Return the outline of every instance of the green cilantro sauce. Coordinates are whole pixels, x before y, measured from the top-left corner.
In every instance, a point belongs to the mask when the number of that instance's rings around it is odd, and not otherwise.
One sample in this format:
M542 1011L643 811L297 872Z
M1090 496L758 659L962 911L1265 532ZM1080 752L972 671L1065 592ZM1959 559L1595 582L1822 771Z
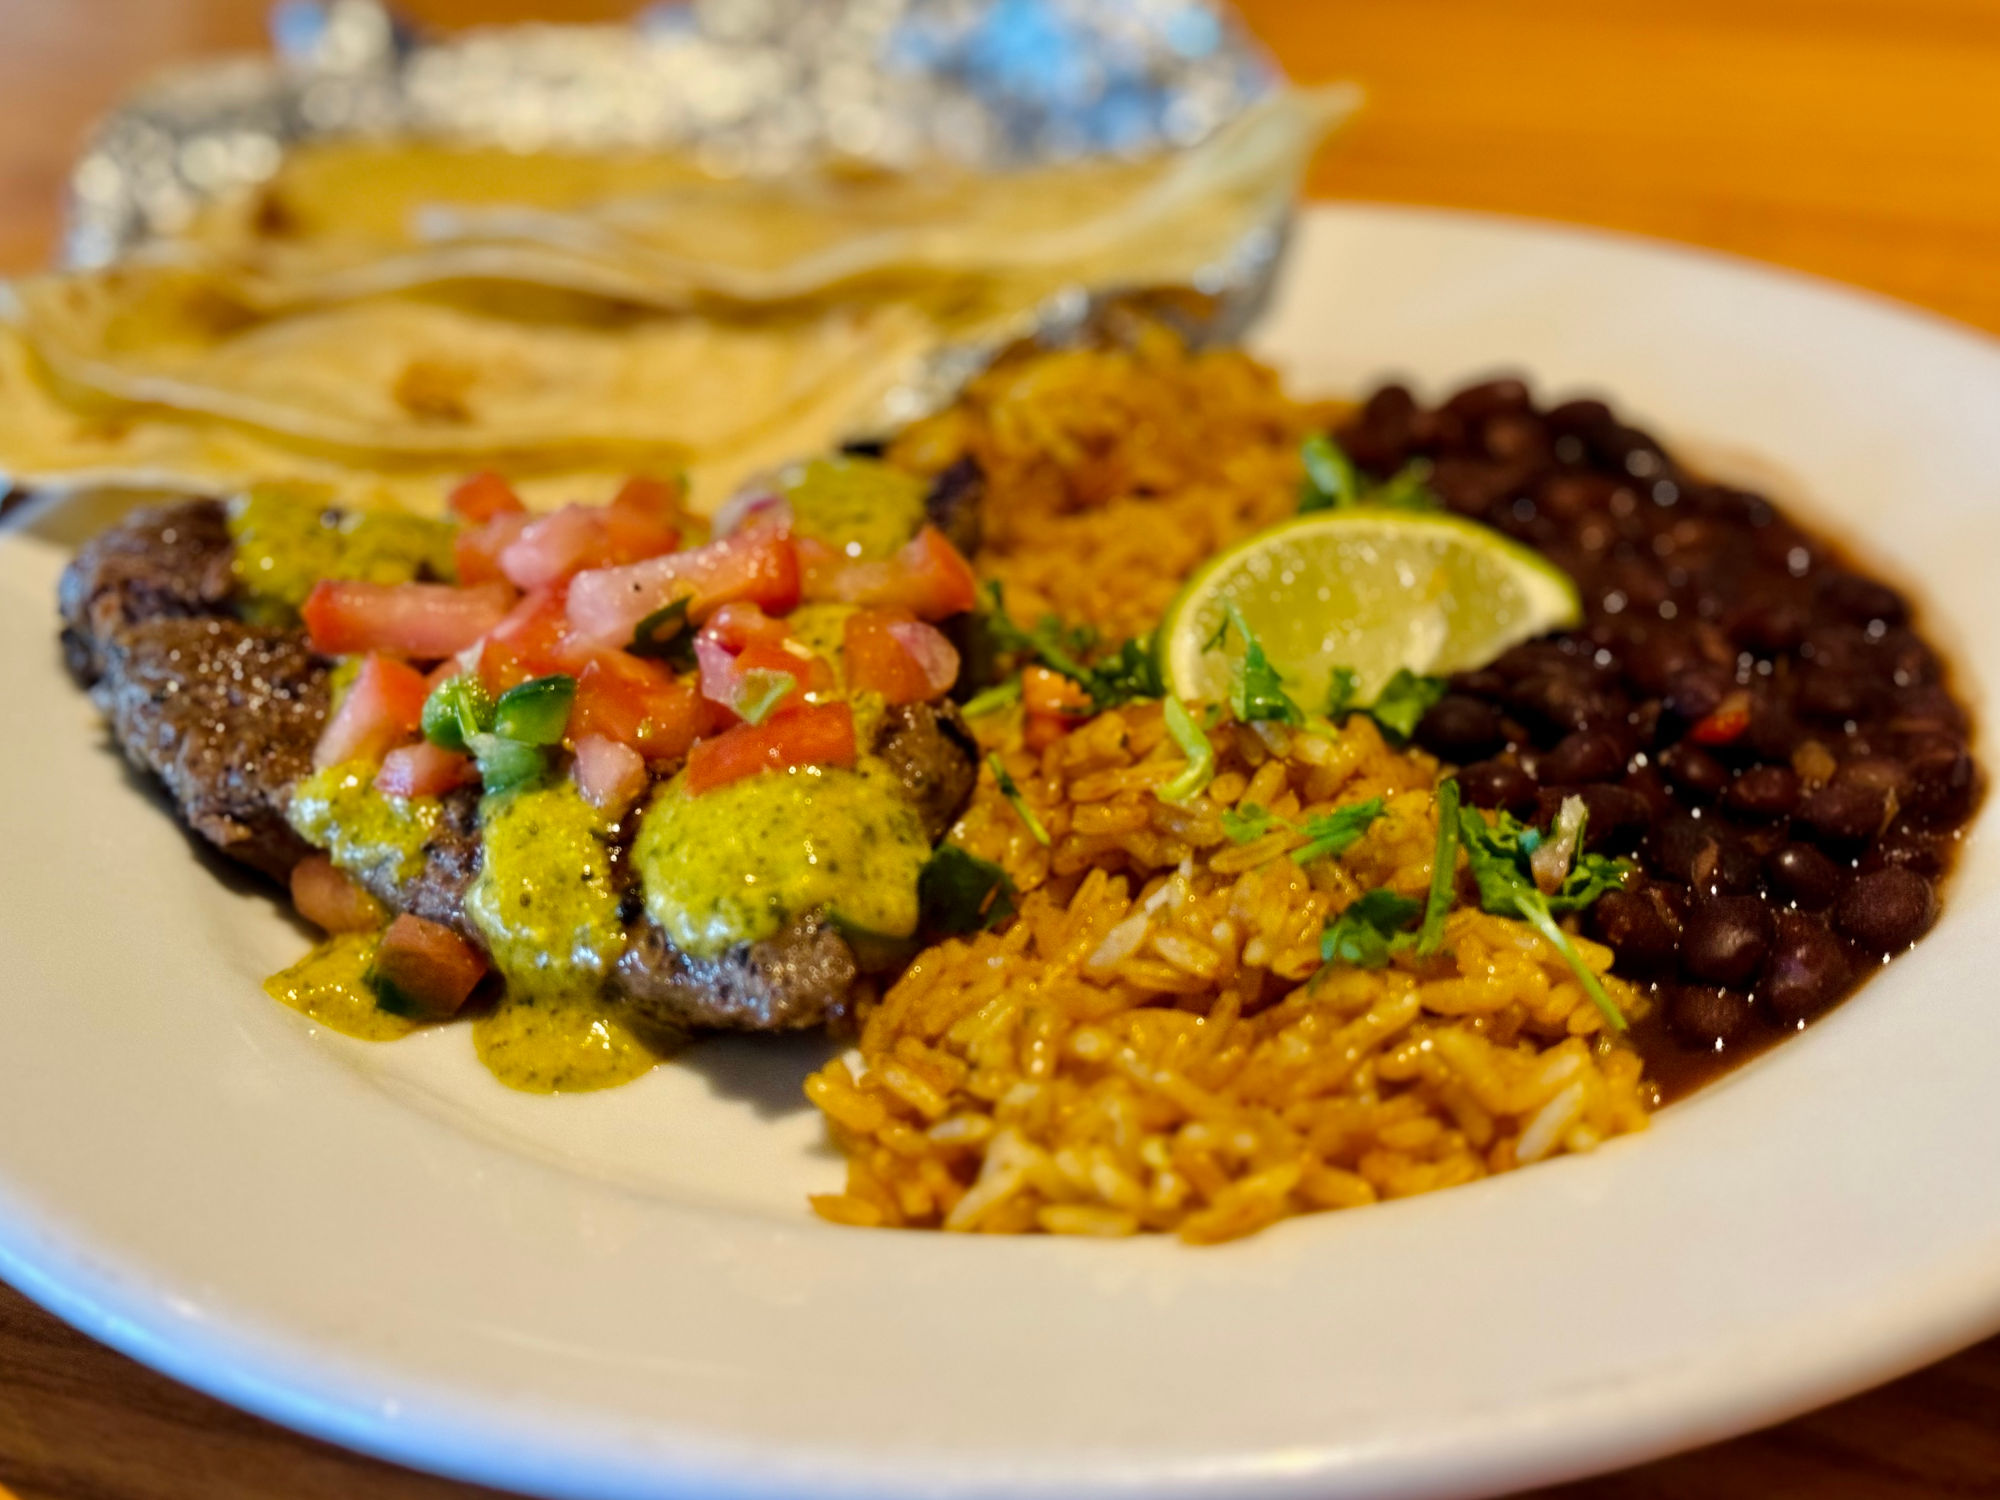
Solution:
M608 1087L637 1078L658 1060L601 999L602 983L625 944L603 821L566 781L490 797L482 808L483 849L479 874L467 894L466 908L507 988L496 1010L474 1022L474 1042L480 1058L503 1084L528 1092L572 1092Z
M886 558L911 539L925 521L926 482L880 462L856 456L815 459L783 473L779 484L792 512L796 532L829 543L855 558Z
M424 848L442 819L442 805L433 797L390 797L372 789L376 767L357 760L319 771L295 787L287 816L294 830L310 844L327 852L337 866L368 886L396 883L413 878L422 870Z
M264 981L265 992L274 999L334 1031L363 1040L386 1041L401 1038L417 1028L418 1023L382 1010L363 978L377 948L379 933L339 934L321 943L299 962Z
M791 918L826 907L848 924L889 938L912 934L918 921L917 877L931 853L919 816L885 765L866 759L858 770L815 767L762 772L693 797L679 776L658 792L643 816L631 855L642 878L647 910L682 950L696 957L715 957L734 945L774 936Z
M451 523L392 511L330 509L328 491L310 484L265 483L253 486L228 505L228 525L235 547L233 567L251 616L284 619L295 613L319 580L329 578L400 584L424 576L453 578L452 539L456 528Z

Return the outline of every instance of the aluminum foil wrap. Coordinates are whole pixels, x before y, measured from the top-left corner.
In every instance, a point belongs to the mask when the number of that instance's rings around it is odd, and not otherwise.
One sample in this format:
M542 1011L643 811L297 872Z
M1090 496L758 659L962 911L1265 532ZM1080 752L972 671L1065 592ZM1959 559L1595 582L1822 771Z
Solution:
M271 15L272 56L207 61L161 77L101 123L70 177L63 264L79 271L103 266L187 230L205 204L239 197L272 177L294 147L343 139L421 140L525 152L671 151L722 177L771 178L829 162L907 169L940 160L985 171L1147 156L1198 145L1286 86L1278 70L1230 14L1207 0L671 0L618 25L523 25L430 37L373 0L282 0ZM894 427L938 408L1000 350L1026 339L1070 343L1131 287L1074 286L1005 325L936 349L854 426L858 435ZM1283 247L1290 204L1275 203L1171 297L1176 325L1194 343L1237 336L1261 304Z
M518 26L427 39L372 0L287 0L272 12L273 59L225 59L180 69L142 90L99 126L70 178L64 257L70 267L100 266L152 238L177 233L202 202L269 178L290 146L334 137L407 135L530 151L676 148L723 175L774 175L833 158L906 168L934 156L986 168L1030 166L1106 153L1129 156L1197 142L1282 82L1273 64L1232 19L1202 0L689 0L645 9L627 26Z

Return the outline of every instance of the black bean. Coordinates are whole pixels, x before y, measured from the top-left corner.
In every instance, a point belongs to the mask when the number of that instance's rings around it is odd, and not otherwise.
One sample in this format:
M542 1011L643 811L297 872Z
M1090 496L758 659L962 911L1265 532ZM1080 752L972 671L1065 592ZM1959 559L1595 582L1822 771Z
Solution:
M1637 641L1625 657L1624 670L1629 679L1643 692L1650 695L1664 694L1677 674L1702 664L1700 651L1691 638L1676 632L1656 630Z
M1849 669L1815 664L1801 671L1797 677L1796 700L1799 710L1809 716L1830 720L1847 720L1863 713L1868 705L1867 685Z
M1903 760L1909 775L1902 789L1902 806L1933 820L1958 818L1972 798L1972 788L1978 784L1978 770L1962 741L1949 734L1927 734L1907 747Z
M1552 430L1568 435L1585 436L1616 425L1612 412L1604 402L1591 399L1579 399L1559 404L1545 412L1545 418Z
M1591 925L1597 937L1615 951L1621 971L1646 971L1664 967L1673 961L1677 946L1676 927L1663 902L1654 900L1646 891L1618 890L1604 894L1591 909Z
M1885 584L1853 574L1836 572L1824 576L1819 591L1819 605L1835 616L1859 622L1880 620L1890 625L1899 624L1908 617L1908 606L1900 594Z
M1881 789L1853 781L1836 781L1808 794L1799 806L1798 819L1809 836L1826 848L1848 853L1874 840L1887 814L1887 796Z
M1542 759L1537 775L1546 783L1573 786L1616 779L1624 770L1627 758L1625 749L1613 735L1600 731L1582 731L1565 736Z
M1579 794L1586 808L1585 847L1590 850L1623 853L1634 848L1653 822L1652 810L1642 793L1622 786L1592 784L1582 788Z
M1531 412L1509 413L1492 415L1479 424L1482 445L1486 453L1494 459L1538 468L1547 463L1551 455L1551 440L1543 422Z
M1655 766L1647 765L1634 770L1625 777L1621 785L1636 795L1645 805L1649 821L1655 821L1668 815L1676 808L1664 779Z
M1779 600L1753 605L1739 616L1731 628L1732 639L1742 646L1765 655L1777 655L1795 649L1803 638L1809 619L1809 613L1804 605L1790 600Z
M1755 993L1780 1025L1798 1026L1836 999L1849 979L1848 963L1840 943L1819 919L1788 912L1778 914L1776 932Z
M1724 801L1729 810L1743 817L1760 821L1769 821L1789 817L1798 804L1800 794L1799 777L1787 766L1763 765L1749 768L1738 774L1724 795Z
M1691 870L1692 882L1698 891L1706 894L1739 896L1757 893L1761 888L1762 864L1756 850L1731 831L1718 827L1714 844L1696 857Z
M1464 763L1483 759L1501 748L1504 742L1499 711L1492 705L1478 698L1458 693L1448 693L1432 706L1417 726L1415 737L1422 747L1445 761Z
M1691 723L1704 718L1719 708L1733 687L1731 676L1725 669L1707 664L1676 671L1668 682L1663 701L1668 711Z
M1695 800L1706 801L1720 794L1729 785L1729 772L1719 760L1699 746L1683 741L1661 752L1658 762L1667 779L1678 789Z
M1928 878L1936 878L1944 873L1946 862L1938 840L1931 833L1899 822L1886 832L1883 837L1860 861L1859 868L1865 872L1893 865L1908 869Z
M1342 445L1355 462L1367 467L1387 471L1400 466L1410 454L1413 443L1417 407L1411 392L1401 385L1391 384L1377 389L1364 405L1355 422L1339 434Z
M1771 943L1771 916L1761 898L1735 895L1696 900L1681 937L1681 961L1684 971L1694 979L1729 985L1746 984L1762 967Z
M1457 775L1466 802L1483 809L1503 809L1518 812L1535 802L1537 789L1534 779L1514 763L1502 760L1488 760L1464 767Z
M1805 739L1805 731L1789 705L1766 692L1752 692L1749 726L1741 742L1751 753L1766 761L1788 761L1797 747Z
M1901 951L1927 932L1936 916L1936 896L1930 881L1910 870L1892 866L1858 876L1835 908L1835 922L1840 931L1866 950L1885 954Z
M1504 413L1525 412L1531 407L1531 395L1525 383L1514 377L1501 377L1462 387L1444 403L1443 410L1469 420L1482 419Z
M1773 893L1807 911L1822 910L1833 903L1840 891L1842 872L1833 860L1812 845L1794 842L1785 844L1770 854L1765 863L1766 876Z
M1482 516L1522 483L1527 476L1518 465L1463 457L1442 457L1437 460L1429 477L1429 487L1454 511L1467 515Z
M1726 989L1682 984L1673 990L1668 1001L1667 1016L1670 1027L1685 1046L1706 1050L1720 1050L1747 1034L1754 1020L1750 999L1742 993Z

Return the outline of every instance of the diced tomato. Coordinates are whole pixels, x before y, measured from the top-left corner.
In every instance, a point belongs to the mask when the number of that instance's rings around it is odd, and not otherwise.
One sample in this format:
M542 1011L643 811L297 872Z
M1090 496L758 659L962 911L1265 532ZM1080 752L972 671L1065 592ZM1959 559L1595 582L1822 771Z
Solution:
M1032 714L1080 718L1090 715L1093 703L1086 691L1071 678L1041 666L1029 666L1022 671L1022 700L1025 711Z
M790 637L785 621L771 618L756 603L738 602L724 605L713 614L701 630L702 636L714 640L731 652L737 652L755 640L780 646Z
M852 710L848 703L802 705L756 725L744 723L694 745L686 767L688 791L697 795L764 770L782 770L805 765L853 766L857 756Z
M958 677L959 653L939 631L901 610L861 609L849 617L844 626L844 658L850 683L859 690L878 692L892 705L935 699L947 691Z
M912 541L887 560L845 561L823 544L800 548L805 571L803 593L806 598L903 609L924 620L940 620L975 608L978 596L976 578L970 566L937 527L926 524Z
M619 816L637 800L647 785L648 773L645 761L636 749L604 736L591 734L577 739L572 774L581 795L596 808L610 816Z
M385 656L371 655L366 659L340 705L327 724L315 749L315 765L321 769L353 760L379 762L390 749L419 736L422 710L428 691L425 678L407 664Z
M481 644L478 665L483 683L495 696L526 680L561 672L573 672L587 656L570 642L565 586L559 584L523 595L506 617L488 633Z
M1704 746L1729 745L1749 729L1751 701L1748 692L1739 690L1729 694L1717 708L1694 725L1689 734L1690 739Z
M706 545L628 565L582 572L572 582L569 594L569 619L579 637L592 644L624 649L644 619L682 598L689 599L689 618L698 624L725 604L749 600L774 613L788 612L799 600L798 556L788 533L756 528Z
M514 591L502 584L488 584L464 588L428 583L383 584L352 580L326 580L316 584L301 612L315 650L332 655L384 652L421 660L438 660L464 650L500 623L513 605Z
M425 1019L444 1019L456 1013L486 972L487 963L464 939L440 924L404 912L385 930L367 978L383 1008Z
M793 685L775 705L766 704L756 717L766 718L798 703L802 694L830 692L836 683L830 665L798 644L781 645L752 640L734 655L705 632L695 642L702 696L728 709L735 717L750 717L750 710L768 696L772 673L791 678Z
M387 795L402 797L422 796L435 797L478 780L478 770L467 756L444 749L427 741L420 741L413 745L402 746L388 752L374 782L375 789Z
M717 727L719 712L704 701L693 685L679 680L659 665L621 652L605 651L592 656L580 671L568 730L574 742L595 735L627 745L649 759L673 759L685 754L698 735Z
M452 513L463 521L478 524L488 523L500 516L525 513L526 506L505 479L490 471L473 474L454 488L447 502Z
M378 901L342 871L324 854L314 854L296 864L289 879L292 902L301 916L328 933L370 931L380 926L387 915Z
M678 526L685 492L680 481L668 481L649 476L636 475L627 479L608 506L609 511L627 520L649 519L662 524Z
M453 538L454 563L458 582L462 586L502 582L506 579L501 563L501 556L532 523L533 517L524 512L501 514L482 524L462 526Z

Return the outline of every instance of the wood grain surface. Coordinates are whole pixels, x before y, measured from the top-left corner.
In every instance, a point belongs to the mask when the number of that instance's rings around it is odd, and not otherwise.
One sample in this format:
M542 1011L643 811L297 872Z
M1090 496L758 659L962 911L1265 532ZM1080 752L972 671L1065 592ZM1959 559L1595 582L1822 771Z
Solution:
M1360 80L1370 92L1366 113L1320 160L1310 186L1320 196L1441 204L1566 219L1704 244L1858 284L2000 332L2000 0L1246 0L1244 14L1296 78ZM0 1500L10 1485L23 1500L464 1500L483 1492L398 1470L297 1437L182 1388L75 1334L12 1292L0 1287ZM1876 1391L1759 1434L1554 1492L1565 1500L1804 1500L1917 1500L1937 1496L2000 1496L2000 1339ZM0 270L30 267L49 253L63 172L90 120L148 72L194 55L261 46L263 0L0 0ZM428 22L619 14L620 3L433 0L404 8Z

